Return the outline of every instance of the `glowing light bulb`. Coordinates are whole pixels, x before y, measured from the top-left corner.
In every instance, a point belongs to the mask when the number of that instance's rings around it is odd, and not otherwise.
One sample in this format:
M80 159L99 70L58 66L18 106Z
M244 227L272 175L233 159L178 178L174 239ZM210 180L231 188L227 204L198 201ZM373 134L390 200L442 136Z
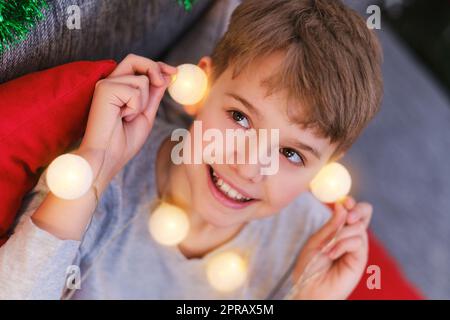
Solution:
M149 230L154 239L161 244L170 246L179 244L187 235L189 231L189 221L185 212L181 208L164 202L158 206L152 214L149 220Z
M80 156L72 154L63 154L52 161L48 168L46 176L47 185L53 194L62 199L71 200L79 198L87 192L91 186L93 181L93 173L90 164L85 159Z
M243 285L247 277L247 264L241 256L235 252L227 251L212 257L207 264L207 278L212 287L221 292L230 292Z
M175 101L183 105L193 105L199 102L204 96L206 92L207 88L207 77L205 73L202 69L195 65L191 64L183 64L177 67L178 71L168 88L168 92Z
M337 162L333 162L323 167L316 176L311 182L310 187L313 194L321 201L326 203L330 203L338 201L344 198L349 193L351 186L351 177L349 173L345 167Z

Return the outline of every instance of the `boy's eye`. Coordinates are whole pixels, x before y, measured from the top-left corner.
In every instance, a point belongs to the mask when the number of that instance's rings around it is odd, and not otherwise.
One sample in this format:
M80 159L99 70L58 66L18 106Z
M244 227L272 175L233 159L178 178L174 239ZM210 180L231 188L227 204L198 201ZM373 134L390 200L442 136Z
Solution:
M247 118L242 112L234 110L229 111L230 114L232 119L241 126L247 129L250 128L249 120Z
M305 162L302 156L296 151L290 148L280 148L280 153L288 159L288 161L289 161L296 165L304 165L305 163Z

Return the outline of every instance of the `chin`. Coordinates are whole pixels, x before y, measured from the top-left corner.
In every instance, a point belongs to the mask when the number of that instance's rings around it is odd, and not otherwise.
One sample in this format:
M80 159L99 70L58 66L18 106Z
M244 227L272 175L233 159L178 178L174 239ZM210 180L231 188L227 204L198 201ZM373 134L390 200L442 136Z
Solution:
M222 228L231 227L235 225L239 225L249 220L248 217L248 213L239 215L226 209L220 207L216 204L208 197L204 196L206 192L199 192L193 207L192 209L199 214L202 219L209 224L215 227Z
M223 228L232 227L232 226L241 224L241 223L245 221L234 221L228 217L224 213L220 212L218 208L214 208L210 209L206 208L203 208L198 210L199 213L203 220L207 222L209 224L215 227L219 228Z

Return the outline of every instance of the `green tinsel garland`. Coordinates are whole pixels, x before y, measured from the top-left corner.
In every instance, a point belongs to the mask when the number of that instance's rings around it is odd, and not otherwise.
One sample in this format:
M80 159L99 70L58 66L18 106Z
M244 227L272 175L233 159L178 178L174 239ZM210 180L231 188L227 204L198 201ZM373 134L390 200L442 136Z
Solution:
M1 54L12 45L22 40L24 40L36 22L44 18L44 9L48 8L47 0L0 0L0 54ZM194 5L197 0L176 0L179 5L183 6L186 11L191 11Z
M186 11L191 11L193 6L197 0L177 0L178 4L181 6L183 6Z
M45 0L0 0L0 54L1 54L12 45L20 41L25 39L31 29L37 21L41 20L44 16L43 10L48 7Z

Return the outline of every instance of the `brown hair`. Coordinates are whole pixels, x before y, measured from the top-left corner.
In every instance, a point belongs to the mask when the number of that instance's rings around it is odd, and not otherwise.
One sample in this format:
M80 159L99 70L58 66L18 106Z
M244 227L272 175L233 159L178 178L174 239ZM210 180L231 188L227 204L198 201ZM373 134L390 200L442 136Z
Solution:
M374 33L368 29L364 20L355 12L336 0L244 0L233 12L227 31L217 44L212 54L213 67L212 78L217 79L229 66L233 66L233 79L246 66L258 59L273 53L282 51L285 55L279 70L263 83L268 89L268 95L277 90L287 89L288 97L302 103L305 108L291 108L288 112L290 118L306 127L315 129L321 135L330 139L330 143L338 143L333 158L351 146L363 129L379 110L383 89L381 70L382 54L378 40Z

